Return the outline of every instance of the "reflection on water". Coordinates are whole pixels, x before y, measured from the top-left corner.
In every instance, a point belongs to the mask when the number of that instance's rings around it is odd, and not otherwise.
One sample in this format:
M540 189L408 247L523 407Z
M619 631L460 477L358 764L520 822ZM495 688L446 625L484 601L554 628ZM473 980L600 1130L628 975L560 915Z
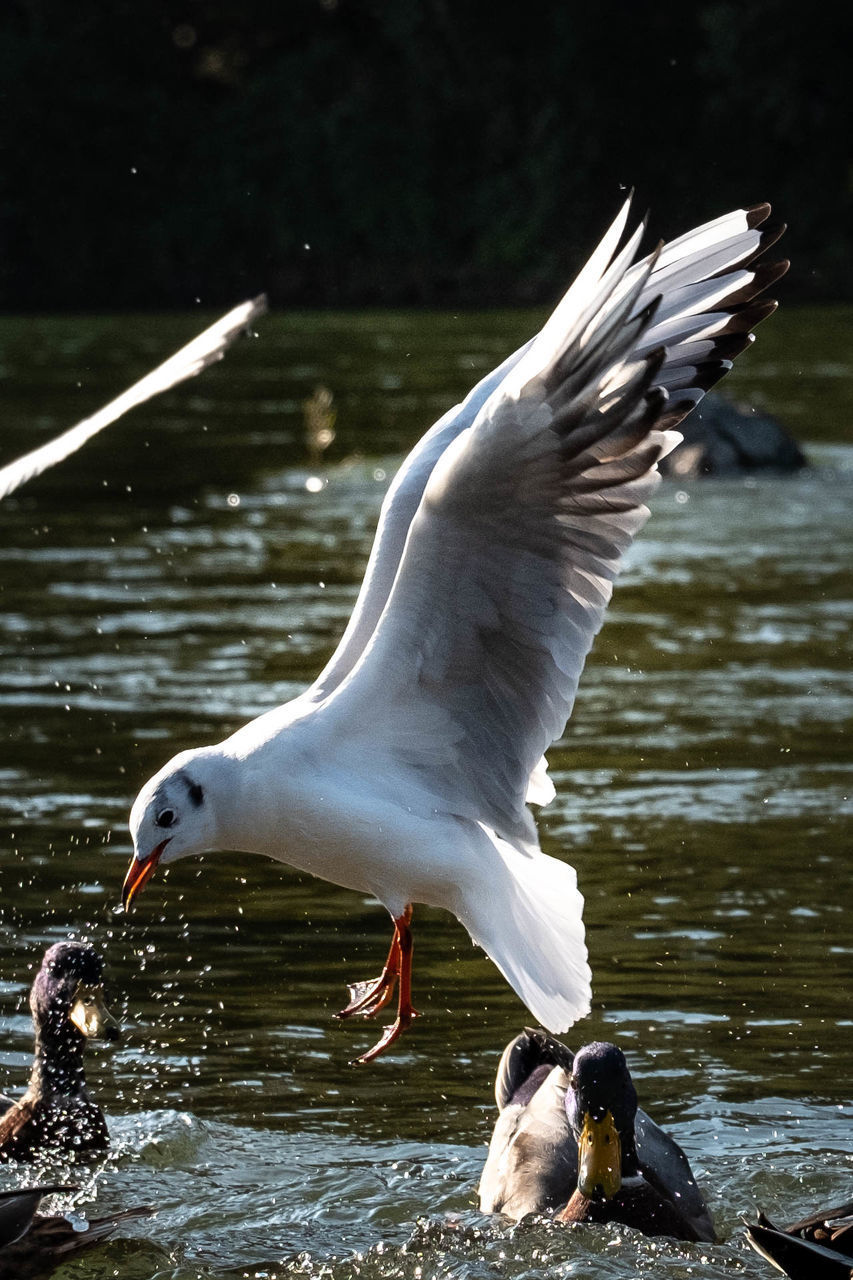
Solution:
M778 412L807 440L816 467L798 476L661 488L592 655L565 742L550 754L559 799L540 815L543 845L579 867L594 974L595 1012L571 1040L604 1036L623 1045L647 1110L674 1130L706 1185L724 1242L714 1247L646 1241L618 1228L566 1230L481 1219L473 1195L493 1120L492 1077L502 1048L528 1015L452 918L421 908L415 996L424 1016L394 1056L361 1071L345 1064L374 1040L373 1029L335 1022L348 980L372 971L387 946L387 919L375 905L271 863L243 856L182 862L153 884L129 921L113 912L130 849L125 817L139 784L176 749L212 740L305 686L332 651L354 601L379 505L400 451L534 326L532 316L277 316L205 378L119 423L70 462L0 505L0 713L5 751L0 762L0 1092L24 1085L31 1042L25 995L45 945L73 930L95 939L128 1030L121 1045L89 1053L90 1079L110 1118L115 1148L104 1164L73 1170L84 1208L156 1202L160 1217L127 1225L123 1238L67 1269L76 1277L323 1276L608 1276L768 1273L738 1237L739 1215L757 1202L784 1218L848 1195L853 1164L850 1136L850 749L850 503L853 484L849 313L776 316L737 372L737 391ZM2 321L5 423L0 462L39 442L108 398L198 327L198 317ZM303 404L319 384L334 393L336 437L322 464L305 456ZM2 1186L28 1181L34 1171L7 1169Z

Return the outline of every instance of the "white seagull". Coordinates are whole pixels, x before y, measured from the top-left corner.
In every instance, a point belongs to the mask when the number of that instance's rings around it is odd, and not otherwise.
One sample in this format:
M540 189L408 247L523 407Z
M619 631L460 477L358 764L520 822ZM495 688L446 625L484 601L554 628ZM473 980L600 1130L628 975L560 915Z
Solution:
M258 317L266 311L266 297L261 295L234 308L160 365L95 413L48 442L0 468L0 499L6 497L22 485L68 457L94 436L133 408L197 375L213 363L223 358L229 346Z
M528 801L543 805L554 796L543 753L563 733L587 653L600 626L623 554L649 514L644 504L658 482L657 461L681 439L674 428L752 340L750 330L777 305L758 297L788 264L748 266L783 230L765 226L769 205L739 210L707 223L634 263L643 226L619 249L628 215L628 201L541 332L478 384L463 403L442 417L407 457L386 497L361 591L340 645L316 682L297 698L253 720L220 744L180 752L142 788L129 817L135 852L122 889L126 908L160 864L208 851L237 850L265 855L381 901L395 922L391 948L379 978L353 985L342 1017L375 1015L390 999L399 980L397 1017L359 1062L371 1061L411 1024L412 906L416 901L450 910L491 958L535 1017L556 1034L589 1012L592 990L575 869L541 851Z

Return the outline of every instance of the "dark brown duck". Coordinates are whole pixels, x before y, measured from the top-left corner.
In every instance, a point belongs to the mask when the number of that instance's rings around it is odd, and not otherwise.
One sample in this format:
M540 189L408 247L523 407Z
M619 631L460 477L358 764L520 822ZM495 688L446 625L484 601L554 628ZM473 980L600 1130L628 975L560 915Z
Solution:
M30 992L30 1002L35 1032L35 1054L28 1090L0 1116L0 1161L30 1161L48 1150L80 1153L102 1150L108 1147L109 1137L103 1112L87 1093L84 1065L84 1051L87 1040L95 1038L116 1039L120 1029L103 1002L103 964L92 946L69 940L49 947Z
M89 1248L110 1236L121 1222L129 1218L150 1215L153 1211L147 1207L133 1208L102 1218L90 1219L84 1228L76 1227L64 1217L37 1214L41 1199L47 1195L75 1191L77 1187L64 1185L43 1185L36 1187L0 1192L0 1280L34 1280L48 1275L71 1256Z
M785 1228L780 1228L759 1211L757 1223L746 1223L746 1236L753 1248L792 1280L850 1280L853 1275L853 1200L832 1208L821 1209Z

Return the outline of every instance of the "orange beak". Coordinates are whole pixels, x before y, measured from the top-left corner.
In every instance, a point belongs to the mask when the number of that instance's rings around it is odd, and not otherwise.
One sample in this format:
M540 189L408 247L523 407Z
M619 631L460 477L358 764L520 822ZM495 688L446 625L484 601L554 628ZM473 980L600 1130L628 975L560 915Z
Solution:
M158 864L166 845L171 841L169 837L157 846L149 856L143 860L133 858L125 878L122 890L122 906L128 912L135 896L144 886L152 876Z

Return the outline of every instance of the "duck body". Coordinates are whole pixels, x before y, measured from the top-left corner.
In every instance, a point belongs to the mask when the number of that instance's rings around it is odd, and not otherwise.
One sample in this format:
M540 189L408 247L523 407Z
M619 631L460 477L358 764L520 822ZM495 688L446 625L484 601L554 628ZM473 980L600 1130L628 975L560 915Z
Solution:
M527 1029L506 1047L498 1070L495 1089L499 1111L479 1189L481 1212L498 1212L516 1220L528 1214L553 1213L556 1220L567 1222L619 1222L651 1235L666 1235L681 1239L714 1241L714 1224L686 1156L680 1146L637 1105L634 1088L621 1051L607 1043L584 1046L577 1054L543 1031ZM590 1163L590 1147L605 1145L605 1164Z
M757 1223L746 1223L746 1236L753 1248L792 1280L850 1280L853 1275L853 1200L832 1208L820 1210L786 1228L779 1228L761 1212Z
M554 1215L555 1222L572 1223L606 1224L615 1222L632 1228L652 1237L662 1236L691 1241L704 1240L710 1237L698 1234L684 1214L670 1198L666 1188L655 1185L647 1171L641 1171L631 1177L623 1178L619 1192L612 1196L599 1198L586 1196L576 1189L563 1209Z
M71 1256L92 1246L111 1235L120 1223L129 1218L148 1215L153 1211L146 1207L130 1209L106 1217L90 1220L85 1228L79 1230L66 1217L41 1215L36 1212L43 1197L53 1194L76 1191L77 1187L65 1185L43 1185L0 1193L0 1280L31 1280L48 1275Z
M94 1037L117 1038L119 1028L102 1003L103 969L101 959L91 947L77 942L61 942L48 949L32 987L30 1000L35 1032L34 1062L28 1087L21 1099L14 1101L0 1117L0 1161L30 1162L48 1151L83 1153L105 1150L110 1142L103 1112L87 1091L83 1055L87 1040Z
M47 1151L84 1153L107 1150L109 1144L109 1135L105 1119L99 1106L90 1099L84 1090L77 1090L72 1096L64 1088L52 1089L37 1082L30 1085L24 1096L15 1102L0 1120L0 1161L31 1162Z

